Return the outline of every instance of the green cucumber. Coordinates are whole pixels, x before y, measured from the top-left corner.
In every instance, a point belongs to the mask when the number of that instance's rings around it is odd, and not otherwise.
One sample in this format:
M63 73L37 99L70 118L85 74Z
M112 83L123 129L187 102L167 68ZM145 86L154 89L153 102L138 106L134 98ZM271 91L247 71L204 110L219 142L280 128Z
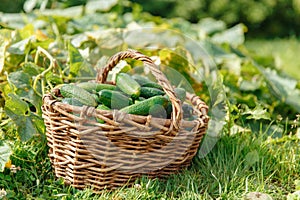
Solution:
M116 78L116 85L121 91L135 99L139 97L140 93L141 87L131 76L125 73L119 73Z
M98 105L96 109L101 110L111 110L111 109L103 104L99 104L101 105ZM97 118L97 121L102 124L105 122L104 120Z
M99 104L96 109L103 110L111 110L111 109L103 104Z
M131 77L138 82L141 86L145 87L149 87L156 88L161 90L163 89L162 86L157 83L152 81L146 77L145 77L141 75L136 74Z
M69 84L65 84L60 87L60 92L63 97L68 98L74 98L76 99L83 104L89 106L96 107L98 104L93 96L88 92L82 88L79 87L75 85Z
M63 98L61 102L67 104L75 106L82 106L85 105L78 100L74 98Z
M97 103L100 103L99 96L97 94L93 93L90 94L93 96Z
M99 101L106 106L112 109L120 109L127 106L133 104L132 99L124 95L120 92L119 91L115 91L103 89L98 93L99 95Z
M89 82L80 82L82 83L78 83L77 86L82 88L91 93L95 93L100 91L101 90L106 89L111 90L115 90L116 88L116 86L114 85L101 83Z
M134 104L121 109L120 111L130 114L143 115L145 116L153 113L157 113L161 112L161 108L163 107L164 108L168 105L169 100L164 96L155 96L153 97L152 97L140 102L138 102ZM164 112L166 112L165 109L164 110Z
M140 96L145 98L149 98L154 96L163 95L165 94L165 92L159 89L150 87L141 87L141 91Z
M140 96L139 98L134 100L134 103L137 103L145 100L146 98Z

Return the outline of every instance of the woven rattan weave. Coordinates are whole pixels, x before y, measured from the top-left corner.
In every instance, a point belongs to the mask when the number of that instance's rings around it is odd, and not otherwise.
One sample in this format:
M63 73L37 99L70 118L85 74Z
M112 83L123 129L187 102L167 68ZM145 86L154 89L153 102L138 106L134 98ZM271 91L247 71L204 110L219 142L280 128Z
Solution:
M192 104L196 118L190 121L182 119L183 113L180 100L177 99L172 86L163 74L150 58L134 50L127 50L116 54L110 58L107 65L99 71L96 78L96 82L105 83L109 71L121 60L130 58L142 61L150 70L172 102L172 112L171 119L155 118L151 116L142 116L126 114L116 110L108 111L86 106L79 107L66 104L59 101L59 88L44 96L42 108L44 121L46 126L46 132L49 149L49 156L56 176L64 179L66 183L80 189L91 187L96 191L106 188L111 189L132 183L135 179L144 175L151 177L162 177L166 175L177 173L181 169L188 166L195 155L207 128L209 119L207 115L208 107L199 97L193 94L187 93L186 100ZM97 122L102 119L102 123Z

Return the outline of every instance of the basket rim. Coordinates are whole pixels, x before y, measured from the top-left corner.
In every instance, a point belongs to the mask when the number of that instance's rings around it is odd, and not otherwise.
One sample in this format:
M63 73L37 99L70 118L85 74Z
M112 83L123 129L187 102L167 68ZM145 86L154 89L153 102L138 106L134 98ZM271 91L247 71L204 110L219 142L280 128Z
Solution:
M134 122L138 122L147 121L168 126L172 123L171 119L160 118L149 115L145 116L142 115L128 114L115 109L113 110L100 110L93 107L84 105L85 106L78 106L67 104L62 102L51 93L48 93L43 96L43 106L49 106L53 108L62 112L75 120L81 121L83 116L96 117L100 116L105 118L110 124L115 126L119 126L124 119L129 120L133 120ZM187 92L187 98L191 103L194 110L198 114L196 118L192 120L187 120L183 118L179 121L178 128L190 127L201 127L205 126L209 121L208 111L208 107L197 95L191 94ZM54 89L55 93L59 93L59 89ZM80 116L75 115L72 113L80 114Z

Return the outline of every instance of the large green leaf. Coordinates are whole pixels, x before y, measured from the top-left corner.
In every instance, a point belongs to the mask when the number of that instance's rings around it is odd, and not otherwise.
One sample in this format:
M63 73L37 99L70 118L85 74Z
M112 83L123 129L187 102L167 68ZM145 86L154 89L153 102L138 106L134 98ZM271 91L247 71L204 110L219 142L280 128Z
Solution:
M181 47L178 47L174 50L173 50L166 48L159 51L159 55L162 65L164 65L176 70L179 74L187 80L189 84L193 86L194 90L193 92L198 92L202 89L201 85L198 80L197 80L192 76L191 76L193 64L194 64L192 59L191 56L188 51ZM172 84L177 86L183 83L181 78L180 77L176 77L175 74L168 70L168 68L163 69L165 67L161 66L162 70L166 70L164 72L171 82Z
M246 107L245 111L240 114L245 115L247 115L247 119L255 119L253 120L265 119L269 120L270 119L270 115L266 109L264 109L261 105L257 105L254 109L249 109L248 106L245 105Z
M28 50L30 46L30 43L36 38L33 36L30 37L13 44L9 47L7 51L12 54L22 55L26 53Z
M31 86L31 78L28 74L23 72L24 71L15 71L17 72L13 72L8 75L8 79L11 85L12 84L13 84L15 88L15 90L24 90L21 92L27 93L29 90Z
M69 60L70 72L69 76L71 77L75 77L77 76L79 71L83 64L83 59L80 53L77 48L74 47L71 43L72 42L68 42L68 46Z
M205 33L203 34L209 35L213 34L217 32L222 31L226 29L226 23L225 25L224 21L218 20L216 20L212 18L205 18L201 20L200 20L198 24L198 26L200 30L200 35L203 31Z
M113 6L117 5L118 1L119 0L99 0L97 1L88 1L86 5L86 8L87 12L93 12L91 13L98 11L109 11Z
M37 75L39 69L35 67L32 67L35 65L28 65L28 64L23 66L23 71L19 71L13 72L8 75L8 81L10 85L11 89L11 90L6 91L5 94L7 95L12 92L19 96L21 99L31 103L35 108L35 110L39 113L41 113L41 109L40 109L42 102L41 96L39 95L33 90L32 85L32 78L29 74L24 72L24 71L28 71L33 75ZM37 91L41 93L41 86L38 82L37 89Z
M13 121L17 121L18 120L18 116L29 116L30 109L29 108L28 104L19 98L20 97L12 93L11 93L7 95L9 97L5 102L5 110L7 114Z
M297 83L298 82L290 77L284 77L278 74L276 71L269 68L264 68L256 63L254 62L253 61L254 64L260 71L263 74L267 84L272 94L281 101L289 105L294 108L297 112L300 112L300 90L296 88Z
M3 141L0 141L0 172L3 172L5 167L5 164L10 160L10 156L12 153L12 151L9 145Z
M235 47L236 47L243 44L245 40L244 31L245 33L246 29L245 25L241 24L239 24L235 26L220 33L215 34L212 38L212 41L219 44L226 43L227 43Z
M29 139L34 135L36 134L43 133L44 131L44 125L41 116L38 116L31 112L29 108L29 105L18 96L14 94L11 93L7 96L10 97L6 100L4 109L6 113L13 121L16 124L18 133L22 141L25 141Z

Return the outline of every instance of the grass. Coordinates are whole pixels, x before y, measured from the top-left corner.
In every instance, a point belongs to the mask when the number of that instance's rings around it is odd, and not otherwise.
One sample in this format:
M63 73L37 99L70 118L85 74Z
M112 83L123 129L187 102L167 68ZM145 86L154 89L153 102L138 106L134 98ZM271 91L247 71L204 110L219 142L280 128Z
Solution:
M246 40L245 46L251 51L255 53L264 57L272 57L274 58L268 62L275 62L276 67L284 71L289 75L299 80L300 80L300 73L294 73L300 71L300 58L298 54L299 54L300 50L300 43L299 39L295 38L291 37L293 38L283 39L275 39L271 40L257 39Z
M294 182L300 179L299 175L300 167L300 154L299 141L297 138L289 136L279 139L268 137L264 133L258 134L241 133L232 136L226 135L221 138L213 149L207 156L202 159L195 159L190 168L177 175L173 175L164 180L154 179L149 179L145 177L138 179L133 187L124 187L114 191L104 191L100 194L95 194L89 189L81 191L64 185L62 179L55 179L47 154L47 148L44 141L41 144L41 138L37 137L30 141L24 144L16 141L12 161L13 164L21 168L15 172L6 168L4 173L0 175L0 189L4 188L7 193L6 199L121 199L233 199L238 199L242 198L249 192L254 191L258 191L270 194L275 199L283 199L289 193L293 192L295 188Z

